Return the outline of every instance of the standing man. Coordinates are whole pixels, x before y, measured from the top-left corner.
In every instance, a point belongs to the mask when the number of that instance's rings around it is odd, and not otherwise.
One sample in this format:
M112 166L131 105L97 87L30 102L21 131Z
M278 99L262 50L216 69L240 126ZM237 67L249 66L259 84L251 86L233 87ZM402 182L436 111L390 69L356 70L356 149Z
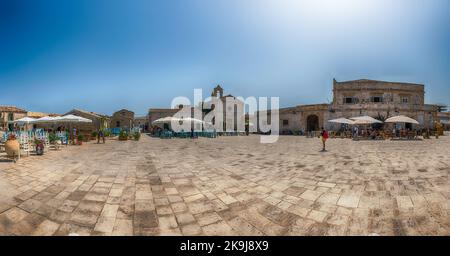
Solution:
M77 133L77 129L75 128L73 128L73 140L72 140L74 145L78 143Z
M103 129L101 129L100 132L101 138L104 145L105 143L105 133Z
M359 134L358 128L359 127L355 125L354 127L353 138L356 140L358 137L358 132Z
M328 132L322 127L321 135L321 139L323 144L323 147L322 152L326 152L326 141L329 137Z
M99 129L97 136L98 140L98 144L100 144L100 139L102 139L104 145L105 143L104 131L101 129Z

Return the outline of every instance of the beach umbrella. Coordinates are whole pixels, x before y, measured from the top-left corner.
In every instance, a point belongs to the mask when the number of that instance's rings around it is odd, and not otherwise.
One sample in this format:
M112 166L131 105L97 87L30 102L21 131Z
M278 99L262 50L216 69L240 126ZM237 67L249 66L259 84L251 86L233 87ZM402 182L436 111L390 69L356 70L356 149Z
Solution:
M92 120L78 116L74 115L65 115L67 116L57 117L56 116L55 121L61 123L65 123L63 122L70 123L92 123Z
M35 120L29 123L55 123L57 118L55 117L46 116Z
M361 117L357 117L349 118L354 121L354 124L369 124L380 123L384 123L381 121L376 119L369 116L359 116Z
M28 117L25 117L14 121L13 122L18 124L21 125L29 124L35 121L36 121L36 119Z
M351 125L355 123L355 122L349 119L345 118L340 118L336 119L328 120L328 122L332 123L347 124Z
M188 124L190 127L194 126L196 130L197 129L201 129L202 125L206 123L202 120L197 119L189 117L185 117L187 118L183 118L179 119L179 123L181 126L182 124L184 128L188 128L187 127Z
M195 124L202 124L205 122L202 120L196 119L194 118L189 117L181 119L180 120L180 121L187 122Z
M156 120L151 123L154 124L158 124L171 123L173 121L180 121L181 119L173 117L163 117L165 118L161 118Z
M413 119L406 116L399 115L401 116L396 116L389 118L384 121L387 123L404 123L419 124L419 122Z
M92 120L82 117L70 114L60 117L56 117L55 120L56 123L67 123L69 126L69 131L71 131L70 134L73 135L72 140L75 141L76 131L77 130L73 129L72 124L75 124L77 126L76 124L84 123L92 123ZM79 130L78 132L78 136L80 134Z

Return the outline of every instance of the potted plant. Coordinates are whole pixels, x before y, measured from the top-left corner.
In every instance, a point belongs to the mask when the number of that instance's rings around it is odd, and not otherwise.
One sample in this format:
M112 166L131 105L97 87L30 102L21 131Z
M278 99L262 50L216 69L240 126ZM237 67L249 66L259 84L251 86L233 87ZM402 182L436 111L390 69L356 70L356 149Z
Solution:
M93 140L97 139L98 135L98 132L97 131L93 131L91 134L91 140Z
M20 143L16 140L16 136L14 134L10 134L5 144L5 150L7 154L7 156L12 157L18 157L20 154Z
M44 154L44 150L45 146L44 145L44 141L39 139L35 139L35 143L36 147L35 146L36 155L42 155Z
M139 141L139 140L141 136L142 135L138 132L135 132L133 135L134 140Z
M50 135L49 133L49 142L52 144L61 144L61 139L55 134L51 133Z
M77 138L77 143L78 145L82 145L84 140L84 136L81 134L79 134Z
M120 131L119 135L119 139L120 141L124 141L128 140L128 136L127 132L126 132L122 130L123 131Z
M61 139L55 134L51 133L50 135L49 133L49 140L50 144L54 145L56 150L60 149L59 148L62 144Z

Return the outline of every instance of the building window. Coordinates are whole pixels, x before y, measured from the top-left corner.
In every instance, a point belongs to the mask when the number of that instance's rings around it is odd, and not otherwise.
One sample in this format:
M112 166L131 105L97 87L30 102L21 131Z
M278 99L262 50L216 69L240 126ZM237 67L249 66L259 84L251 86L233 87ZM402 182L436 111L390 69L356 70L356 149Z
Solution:
M379 103L383 102L383 97L381 96L375 96L371 97L371 102L375 103Z
M283 120L283 126L288 126L289 124L289 120Z
M359 99L358 101L358 98L352 97L344 97L344 104L354 104L358 103Z
M409 102L409 98L407 97L402 97L401 100L402 103L407 104Z

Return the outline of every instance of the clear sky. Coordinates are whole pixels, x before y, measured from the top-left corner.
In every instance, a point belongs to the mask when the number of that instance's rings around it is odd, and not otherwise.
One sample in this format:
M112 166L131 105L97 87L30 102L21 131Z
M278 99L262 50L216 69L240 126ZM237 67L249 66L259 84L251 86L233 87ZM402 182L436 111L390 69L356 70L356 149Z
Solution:
M450 104L450 1L446 0L251 0L66 0L0 0L0 105L14 105L33 111L64 113L75 107L107 114L123 108L133 110L139 115L145 115L150 107L168 107L175 96L193 96L193 88L203 88L206 97L216 84L221 84L227 93L237 96L279 96L282 107L316 103L326 103L332 99L332 78L339 81L365 78L420 83L426 84L426 102Z

